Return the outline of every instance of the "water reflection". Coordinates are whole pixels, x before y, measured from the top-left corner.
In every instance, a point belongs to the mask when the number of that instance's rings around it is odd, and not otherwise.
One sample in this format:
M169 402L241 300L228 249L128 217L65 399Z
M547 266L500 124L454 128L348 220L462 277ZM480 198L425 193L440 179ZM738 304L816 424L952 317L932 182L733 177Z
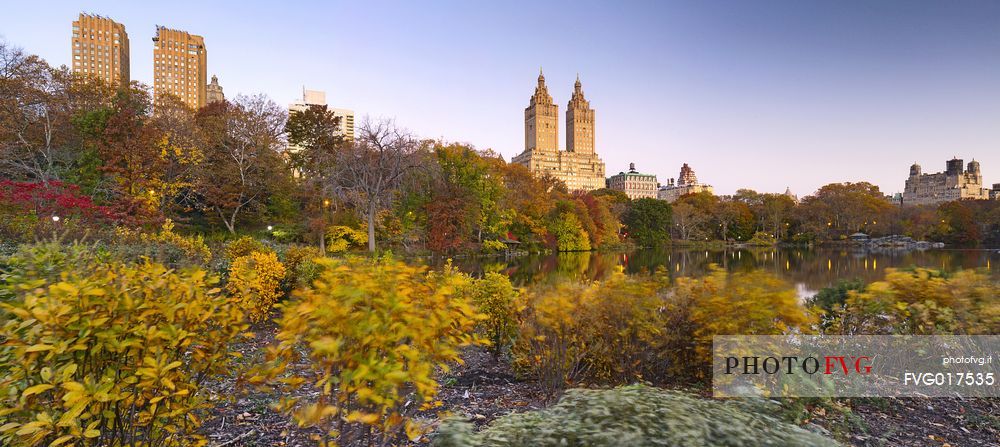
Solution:
M527 256L509 259L493 259L489 260L461 259L455 261L456 267L477 275L485 271L498 271L508 274L517 285L526 285L566 279L577 280L606 278L619 265L628 273L637 274L652 272L661 267L665 268L670 277L703 275L711 263L732 272L746 272L759 269L770 271L794 284L801 296L810 296L818 290L831 285L842 279L861 279L867 282L883 279L885 268L920 266L951 271L961 269L980 268L1000 279L1000 273L994 267L1000 259L1000 250L943 250L909 251L890 250L880 251L843 249L787 249L767 248L710 251L694 250L645 249L626 252L585 252Z

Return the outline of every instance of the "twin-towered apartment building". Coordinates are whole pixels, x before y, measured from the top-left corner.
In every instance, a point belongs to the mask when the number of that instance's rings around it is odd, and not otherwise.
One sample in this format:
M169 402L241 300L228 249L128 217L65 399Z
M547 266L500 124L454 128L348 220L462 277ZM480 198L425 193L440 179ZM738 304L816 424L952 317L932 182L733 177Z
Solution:
M535 90L524 113L525 119L525 150L512 159L512 163L524 165L535 175L547 175L563 181L569 190L592 190L606 187L624 192L630 199L657 198L672 202L684 194L706 191L712 193L712 187L698 183L693 171L687 164L683 165L679 181L675 184L673 179L665 186L659 185L655 175L639 173L632 162L629 172L622 172L605 179L605 165L595 151L595 112L584 95L581 82L578 75L566 113L566 150L560 150L558 143L558 108L548 91L544 75L540 72Z

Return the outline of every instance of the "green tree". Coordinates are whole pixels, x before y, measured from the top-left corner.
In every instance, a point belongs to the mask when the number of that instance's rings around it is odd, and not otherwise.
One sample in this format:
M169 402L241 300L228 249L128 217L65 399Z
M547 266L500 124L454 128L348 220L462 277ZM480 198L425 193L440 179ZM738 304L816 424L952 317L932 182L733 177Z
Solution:
M672 212L671 205L664 201L650 198L643 198L632 201L630 208L626 211L624 222L626 234L640 245L649 247L662 244L670 239L670 231L672 220Z

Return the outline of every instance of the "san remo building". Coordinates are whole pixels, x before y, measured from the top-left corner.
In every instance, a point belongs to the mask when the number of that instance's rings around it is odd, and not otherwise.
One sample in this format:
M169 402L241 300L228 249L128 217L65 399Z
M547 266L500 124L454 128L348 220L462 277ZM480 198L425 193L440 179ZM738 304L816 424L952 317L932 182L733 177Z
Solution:
M512 162L526 166L534 174L540 176L547 174L564 181L569 190L593 190L605 187L605 165L595 152L594 143L595 113L584 96L579 78L575 81L575 88L566 113L567 142L565 152L558 149L558 106L554 102L547 89L544 76L540 73L536 88L525 111L525 151L513 158Z

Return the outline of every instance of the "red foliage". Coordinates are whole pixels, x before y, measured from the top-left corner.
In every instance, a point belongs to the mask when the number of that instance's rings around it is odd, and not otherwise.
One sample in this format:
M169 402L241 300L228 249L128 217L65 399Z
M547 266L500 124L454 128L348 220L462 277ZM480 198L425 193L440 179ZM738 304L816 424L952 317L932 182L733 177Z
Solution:
M465 237L470 227L466 220L467 212L467 204L459 197L451 196L449 197L440 197L426 205L426 209L428 217L428 248L437 253L443 253L452 252L464 248L467 244Z
M3 180L0 184L0 207L11 209L21 212L30 212L40 217L50 216L71 217L80 218L92 223L110 223L122 220L123 214L113 211L111 207L96 205L90 197L80 194L78 186L72 184L56 181L44 182L18 182Z

